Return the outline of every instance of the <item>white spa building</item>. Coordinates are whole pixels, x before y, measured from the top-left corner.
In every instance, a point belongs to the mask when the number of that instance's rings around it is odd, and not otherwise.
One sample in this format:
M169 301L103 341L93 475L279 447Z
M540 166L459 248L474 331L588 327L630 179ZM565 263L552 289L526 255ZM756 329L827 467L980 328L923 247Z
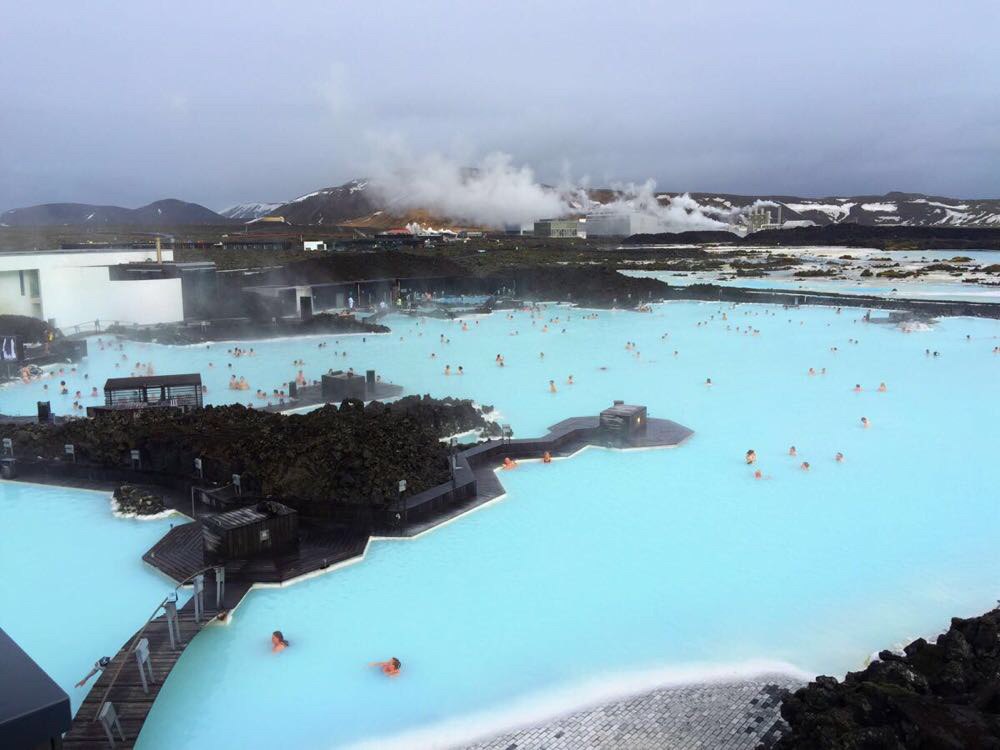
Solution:
M112 280L109 267L121 264L155 260L155 249L102 248L98 249L79 249L0 252L0 314L13 314L37 317L63 329L82 324L92 324L94 320L146 324L180 321L184 319L181 278L157 278ZM163 249L163 261L173 260L172 250Z

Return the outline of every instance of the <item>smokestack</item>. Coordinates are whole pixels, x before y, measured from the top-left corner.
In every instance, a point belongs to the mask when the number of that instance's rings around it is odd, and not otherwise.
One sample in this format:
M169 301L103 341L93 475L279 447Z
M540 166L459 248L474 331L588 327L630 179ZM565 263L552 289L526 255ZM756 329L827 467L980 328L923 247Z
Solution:
M156 236L156 261L158 264L162 264L162 259L161 238Z

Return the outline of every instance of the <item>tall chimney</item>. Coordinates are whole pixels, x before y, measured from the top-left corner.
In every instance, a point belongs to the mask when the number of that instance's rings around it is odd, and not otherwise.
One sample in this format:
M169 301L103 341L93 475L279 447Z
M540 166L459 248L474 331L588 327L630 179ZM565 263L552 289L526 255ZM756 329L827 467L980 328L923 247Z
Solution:
M161 238L158 236L156 239L156 260L158 264L162 264Z

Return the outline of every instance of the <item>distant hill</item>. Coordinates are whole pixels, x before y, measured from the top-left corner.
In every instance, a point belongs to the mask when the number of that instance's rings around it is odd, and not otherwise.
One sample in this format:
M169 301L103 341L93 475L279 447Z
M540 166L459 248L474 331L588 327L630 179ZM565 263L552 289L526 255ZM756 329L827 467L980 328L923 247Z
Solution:
M726 222L733 221L733 216L755 205L772 213L772 223L780 222L788 228L816 225L823 226L844 223L872 226L902 225L915 226L1000 226L1000 199L959 199L914 193L891 192L880 196L854 196L819 198L775 195L746 195L696 192L687 194L706 216ZM387 205L371 187L369 181L358 179L340 186L323 188L270 209L269 215L281 216L294 225L340 225L377 228L401 226L415 220L424 225L445 226L454 224L428 206L419 209L399 210ZM609 204L621 196L613 190L600 188L588 190L589 200L598 205ZM656 195L662 204L682 193L662 192ZM247 213L246 219L258 218L262 213L252 216ZM268 204L243 204L249 206L263 206ZM227 210L227 215L238 215Z
M227 218L236 219L247 221L263 217L276 212L283 204L275 202L248 202L234 205L220 212L220 215Z
M361 229L381 229L404 226L413 222L436 228L460 226L433 206L407 207L389 205L368 179L356 179L339 186L325 187L283 203L265 202L244 202L216 213L200 205L174 200L159 201L137 209L69 203L51 204L15 209L0 214L0 226L125 225L152 226L245 223L268 217L282 217L288 225L322 227L353 227ZM794 228L847 224L865 226L1000 227L1000 199L959 199L914 193L891 192L877 197L872 195L811 198L782 195L743 195L720 193L687 193L659 192L655 196L662 205L683 194L683 206L745 233L748 213L752 206L771 213L771 227ZM613 190L600 188L587 191L591 209L629 198ZM567 212L581 215L589 209L574 198L567 202Z
M795 222L792 226L807 226L806 221L819 226L846 223L871 226L899 225L920 226L1000 226L1000 199L959 199L915 193L889 192L884 195L814 198L774 195L743 195L712 193L689 193L691 197L710 215L748 207L757 202L762 209L772 211L772 221L777 222L780 207L782 223ZM677 196L676 192L658 196Z
M0 214L0 226L18 227L79 225L86 226L116 225L120 226L133 225L152 226L226 224L233 221L201 205L173 199L165 199L134 209L115 206L104 206L75 203L55 203L12 209Z

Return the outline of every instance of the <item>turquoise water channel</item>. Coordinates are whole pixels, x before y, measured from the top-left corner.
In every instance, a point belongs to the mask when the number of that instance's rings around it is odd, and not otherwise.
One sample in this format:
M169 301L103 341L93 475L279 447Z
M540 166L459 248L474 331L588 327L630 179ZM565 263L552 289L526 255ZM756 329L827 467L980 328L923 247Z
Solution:
M667 681L780 669L839 674L862 665L872 652L946 629L950 616L985 612L999 599L1000 465L994 455L1000 436L1000 322L946 318L930 330L912 333L860 321L860 310L670 303L650 313L587 311L549 305L535 319L525 312L454 321L389 317L392 334L239 343L256 357L227 357L228 344L194 347L124 346L129 361L155 362L157 372L201 371L215 400L231 398L224 385L230 371L245 376L253 388L273 389L295 374L292 359L304 358L310 379L331 367L375 370L410 393L459 396L494 405L520 438L534 436L565 417L597 413L618 397L691 427L695 436L675 449L626 452L591 449L549 465L526 463L502 475L507 497L414 540L372 541L364 561L293 586L252 591L227 626L212 626L193 641L164 687L140 740L143 750L194 745L248 747L445 746L544 710ZM97 351L85 365L92 379L105 377L120 353ZM30 412L37 384L12 386L0 395ZM386 679L367 663L395 656L404 662L401 677ZM270 632L280 628L292 645L278 656L270 652ZM743 456L752 447L765 478L756 481Z
M0 626L70 695L72 710L76 711L93 681L79 690L75 685L101 656L112 656L133 635L175 585L143 563L140 557L180 518L146 521L115 518L111 513L109 493L0 481Z

